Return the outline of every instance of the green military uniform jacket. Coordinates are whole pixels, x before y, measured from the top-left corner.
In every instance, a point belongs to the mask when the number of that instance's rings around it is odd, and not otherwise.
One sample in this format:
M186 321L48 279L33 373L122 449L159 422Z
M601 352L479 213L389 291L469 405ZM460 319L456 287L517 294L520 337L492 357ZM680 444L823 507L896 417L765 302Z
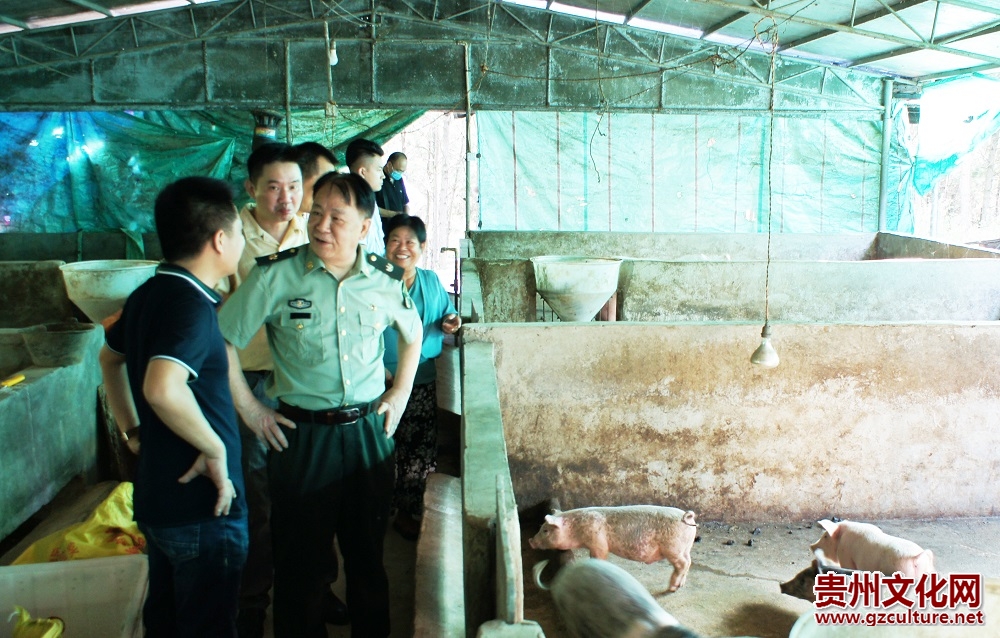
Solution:
M367 253L359 246L355 265L342 281L337 281L307 244L262 258L237 290L223 305L219 313L219 323L223 336L237 348L243 348L263 324L275 364L274 373L266 389L269 396L307 410L322 410L373 401L385 391L382 332L389 326L395 328L406 343L412 343L422 323L401 280L402 270L381 257Z

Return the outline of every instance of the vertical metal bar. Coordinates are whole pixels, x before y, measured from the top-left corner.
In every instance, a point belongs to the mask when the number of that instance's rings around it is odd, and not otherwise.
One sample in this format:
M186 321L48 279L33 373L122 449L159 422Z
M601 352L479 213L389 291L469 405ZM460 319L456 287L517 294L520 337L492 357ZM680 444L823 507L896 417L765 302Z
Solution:
M376 19L376 13L375 0L371 0L371 11L369 15L370 28L371 50L371 102L375 104L376 88L376 63L375 56L376 34L376 29L375 25Z
M206 103L210 103L212 99L210 92L209 75L209 67L207 55L207 41L202 41L203 82L204 84L204 92Z
M333 73L333 69L332 65L328 64L326 70L328 89L327 102L332 103L333 101L333 82L332 77ZM326 49L328 56L331 48L331 43L329 31L329 23L324 20L324 36Z
M293 144L294 140L292 130L291 93L291 73L290 50L290 42L286 39L284 43L285 70L284 74L285 78L285 111L286 133L286 144Z
M650 159L651 209L651 232L655 232L655 225L656 201L655 197L656 189L655 169L656 155L655 139L656 121L656 114L651 112L651 155Z
M934 44L936 35L936 31L938 24L938 20L940 8L940 1L935 4L934 18L933 19L931 33L928 42Z
M470 52L469 42L463 42L464 52L465 102L465 116L466 158L465 167L466 171L465 198L466 207L465 216L465 223L466 237L471 229L472 206L471 195L471 165L474 158L472 153L471 108L471 82L470 73L471 69ZM456 251L456 263L459 255ZM455 267L458 268L458 262Z
M825 178L827 153L828 135L828 119L823 119L823 148L822 152L819 195L820 199L819 206L819 231L823 232L823 220L825 200Z
M561 230L561 133L560 135L561 123L560 112L556 111L555 115L556 119L556 158L557 180L557 230Z
M376 43L373 36L371 41L370 50L370 98L373 105L376 101L376 72L375 49ZM374 27L371 28L374 35Z
M699 162L699 119L697 113L694 117L695 120L694 125L694 231L697 232L698 226L698 214Z
M741 154L742 132L742 117L737 115L737 144L735 174L734 199L734 222L733 231L736 232L738 227L739 205L739 198L738 194L739 188L739 171Z
M607 114L608 127L607 138L607 152L608 156L607 163L608 182L607 186L608 192L608 212L609 232L613 230L612 213L612 120L612 116L609 110Z
M74 56L79 56L79 53L76 36L75 32L75 28L71 26L70 29L71 40L74 52Z
M885 79L883 86L883 135L881 148L880 167L879 202L878 211L878 226L879 232L885 232L887 224L887 202L889 167L889 157L891 145L891 136L890 132L891 122L893 79Z
M512 119L512 143L513 165L513 186L514 230L519 230L518 225L518 202L517 179L517 154L516 131L516 113L512 109L511 113Z
M552 58L552 53L551 48L546 48L546 75L545 79L546 91L546 106L552 106L552 95L553 91L551 70Z

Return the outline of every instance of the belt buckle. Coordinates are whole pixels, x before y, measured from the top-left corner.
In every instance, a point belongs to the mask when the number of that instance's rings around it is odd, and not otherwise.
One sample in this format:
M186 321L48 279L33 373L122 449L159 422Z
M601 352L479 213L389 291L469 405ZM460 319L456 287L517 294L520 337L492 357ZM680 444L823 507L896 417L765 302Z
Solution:
M343 419L342 424L347 424L358 421L361 417L359 408L352 408L347 410L342 410L340 413Z

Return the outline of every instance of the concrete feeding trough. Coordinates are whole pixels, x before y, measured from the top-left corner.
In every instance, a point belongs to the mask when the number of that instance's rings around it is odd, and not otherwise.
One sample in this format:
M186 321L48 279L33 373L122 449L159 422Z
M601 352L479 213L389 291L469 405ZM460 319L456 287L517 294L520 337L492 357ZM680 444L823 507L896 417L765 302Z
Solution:
M617 290L621 259L572 256L539 256L531 258L535 276L537 292L549 305L563 322L590 321Z
M62 322L45 324L34 330L24 331L21 334L33 364L40 367L60 367L80 363L87 354L92 332L97 327L94 323Z
M95 323L99 323L122 308L126 299L136 288L154 275L159 262L143 260L92 260L60 265L69 299Z

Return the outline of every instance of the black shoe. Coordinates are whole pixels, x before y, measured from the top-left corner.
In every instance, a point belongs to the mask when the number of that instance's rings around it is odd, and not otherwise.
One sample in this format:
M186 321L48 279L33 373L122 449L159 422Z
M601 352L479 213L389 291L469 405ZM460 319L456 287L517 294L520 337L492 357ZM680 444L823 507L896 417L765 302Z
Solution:
M266 616L266 610L258 608L245 608L239 610L236 625L239 638L263 638L264 632L264 624Z
M327 586L324 593L322 603L323 618L325 623L335 625L348 625L350 622L349 611L345 603L338 598Z

